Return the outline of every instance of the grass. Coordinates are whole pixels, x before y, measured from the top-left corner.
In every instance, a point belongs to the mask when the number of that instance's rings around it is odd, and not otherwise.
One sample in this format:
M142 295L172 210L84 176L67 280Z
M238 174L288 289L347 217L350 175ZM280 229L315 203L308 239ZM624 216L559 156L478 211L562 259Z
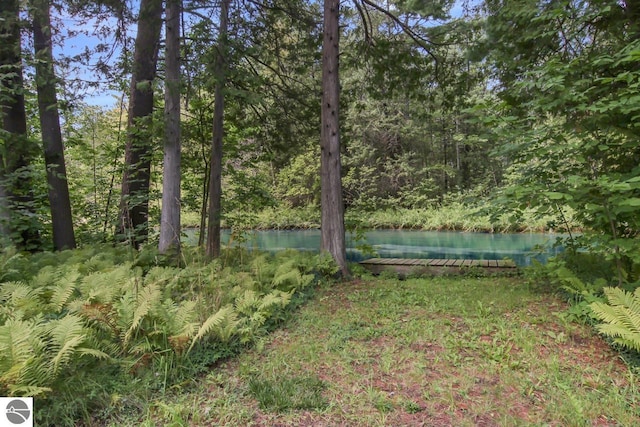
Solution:
M339 425L362 426L436 425L479 426L549 425L554 426L614 425L631 426L640 424L640 393L635 369L628 367L590 327L567 322L565 315L566 304L553 295L522 282L523 278L418 278L401 281L391 277L364 278L323 288L285 327L277 331L252 350L213 368L208 374L151 401L138 419L125 421L146 425L253 425L260 426Z

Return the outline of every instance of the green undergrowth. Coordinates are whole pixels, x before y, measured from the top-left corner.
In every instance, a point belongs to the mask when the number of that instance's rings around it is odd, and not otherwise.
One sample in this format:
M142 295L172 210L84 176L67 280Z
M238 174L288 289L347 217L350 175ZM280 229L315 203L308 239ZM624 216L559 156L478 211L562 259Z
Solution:
M539 217L532 212L526 213L520 218L512 218L508 215L498 215L494 219L490 214L483 212L481 207L458 202L453 202L448 204L431 208L421 208L409 209L405 208L387 209L370 212L354 209L347 209L345 216L347 225L356 226L360 229L401 229L479 232L541 232L564 231L555 228L559 221L551 215ZM278 230L295 229L320 229L320 208L315 206L294 208L281 206L267 208L248 218L241 226L245 228L256 229L274 229Z
M480 207L472 206L461 203L453 203L430 209L397 209L378 211L365 215L353 214L362 218L362 227L377 229L404 229L450 231L481 232L547 232L552 230L549 225L552 221L551 217L538 218L528 217L515 220L503 214L494 220L487 214L483 213Z
M26 255L7 250L0 255L0 396L35 396L37 425L75 425L81 422L91 424L113 410L122 413L137 412L152 395L164 392L199 373L218 361L252 346L288 317L292 311L310 296L318 279L332 275L336 271L332 262L322 257L292 252L282 252L274 256L237 249L227 251L216 261L207 263L198 249L186 249L177 266L175 261L161 256L153 250L134 251L106 246L93 246L81 250Z

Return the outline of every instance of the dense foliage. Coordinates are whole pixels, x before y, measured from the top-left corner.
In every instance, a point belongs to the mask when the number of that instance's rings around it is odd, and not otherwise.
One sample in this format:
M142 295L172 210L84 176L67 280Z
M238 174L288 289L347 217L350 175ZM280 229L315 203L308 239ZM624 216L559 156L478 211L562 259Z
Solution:
M130 399L141 398L142 387L129 388L131 383L141 382L148 387L147 393L165 389L185 376L197 373L216 361L260 340L268 330L286 318L288 312L308 296L318 274L331 274L336 271L329 262L312 255L281 253L276 256L230 252L220 262L206 263L199 251L186 251L182 267L172 266L154 251L135 253L130 250L94 246L89 249L25 256L13 251L2 252L0 281L0 395L35 395L38 399L36 419L40 425L72 425L77 418L89 416L112 405L125 404L112 399L120 393Z

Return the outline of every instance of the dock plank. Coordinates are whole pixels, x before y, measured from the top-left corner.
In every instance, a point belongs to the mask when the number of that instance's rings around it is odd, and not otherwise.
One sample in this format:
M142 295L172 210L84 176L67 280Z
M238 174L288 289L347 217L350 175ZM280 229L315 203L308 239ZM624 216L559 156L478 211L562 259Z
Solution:
M376 274L380 274L383 270L391 270L401 274L421 273L436 274L460 273L465 271L467 267L477 267L491 272L504 272L508 273L517 271L517 267L512 260L483 260L461 259L421 259L399 258L370 258L359 263Z

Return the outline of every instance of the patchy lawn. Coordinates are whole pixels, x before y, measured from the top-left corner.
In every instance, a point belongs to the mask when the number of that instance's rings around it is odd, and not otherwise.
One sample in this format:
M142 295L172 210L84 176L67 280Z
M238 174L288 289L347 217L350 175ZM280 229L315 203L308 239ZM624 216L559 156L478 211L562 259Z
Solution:
M567 305L552 295L532 290L518 278L441 278L405 280L369 278L326 288L296 314L294 319L254 350L216 367L206 376L150 403L139 423L148 425L363 426L498 426L533 425L570 426L640 426L640 396L637 377L590 327L570 323L562 317Z

